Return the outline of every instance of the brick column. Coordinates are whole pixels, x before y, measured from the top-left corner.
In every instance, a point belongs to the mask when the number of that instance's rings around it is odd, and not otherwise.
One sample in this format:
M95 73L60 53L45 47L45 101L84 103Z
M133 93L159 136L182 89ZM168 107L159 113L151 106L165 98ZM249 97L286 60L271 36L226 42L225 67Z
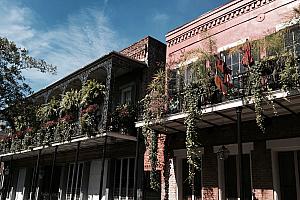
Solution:
M202 161L202 182L203 180L202 187L202 199L205 200L217 200L218 198L218 171L217 160L217 156L213 151L213 147L211 146L209 147L205 147Z
M272 170L271 151L266 149L266 142L264 141L256 141L258 142L254 142L254 149L251 153L252 167L252 177L253 191L253 195L255 200L272 200L273 198L273 187Z

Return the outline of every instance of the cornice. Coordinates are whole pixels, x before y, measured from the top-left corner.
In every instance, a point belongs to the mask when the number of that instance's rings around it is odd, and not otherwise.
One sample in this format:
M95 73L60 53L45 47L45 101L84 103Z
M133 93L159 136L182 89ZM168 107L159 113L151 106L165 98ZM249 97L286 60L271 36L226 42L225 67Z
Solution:
M199 33L204 32L215 27L225 23L238 17L257 9L262 7L270 3L276 1L274 0L255 0L250 2L249 2L222 15L218 16L213 19L206 22L186 31L183 33L167 41L167 43L168 47L169 47L173 46L193 37L197 36Z

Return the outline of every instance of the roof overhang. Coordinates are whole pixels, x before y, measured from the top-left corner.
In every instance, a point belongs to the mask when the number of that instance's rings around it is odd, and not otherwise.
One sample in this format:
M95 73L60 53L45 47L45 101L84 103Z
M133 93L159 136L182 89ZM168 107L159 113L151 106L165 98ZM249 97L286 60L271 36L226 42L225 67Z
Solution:
M229 100L218 104L209 105L203 108L202 109L202 118L197 120L197 127L200 129L220 126L228 124L236 123L237 120L236 115L236 108L241 107L243 108L242 115L242 122L248 121L255 120L256 116L254 105L254 99L250 97L251 98L242 98L233 100ZM275 116L284 115L290 115L288 114L297 115L300 111L300 91L274 91L268 96L269 100L273 100L273 104L263 103L263 118L271 118ZM151 128L159 132L167 134L177 133L186 131L186 127L184 123L185 118L189 115L185 112L180 113L172 114L163 119L163 123L158 124L150 123ZM145 125L145 121L140 121L136 123L136 129Z
M105 137L107 137L107 144L114 144L120 142L129 141L133 141L133 142L137 141L136 137L134 136L126 135L115 132L106 132L108 133L99 134L95 136L85 137L76 138L69 141L67 141L59 143L54 143L50 145L47 145L33 148L33 149L28 150L24 150L0 155L0 156L4 161L9 159L12 155L14 159L18 159L36 156L39 150L42 150L42 154L48 154L53 153L57 145L58 147L58 153L63 152L75 150L77 147L78 142L80 142L80 149L88 148L88 147L104 145L105 141Z

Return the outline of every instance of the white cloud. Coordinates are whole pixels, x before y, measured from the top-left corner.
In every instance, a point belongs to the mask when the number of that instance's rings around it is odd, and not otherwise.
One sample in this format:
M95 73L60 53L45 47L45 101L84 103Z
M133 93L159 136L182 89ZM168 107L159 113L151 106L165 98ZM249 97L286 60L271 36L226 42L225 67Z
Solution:
M9 39L14 41L18 44L27 48L32 56L43 59L52 64L56 65L58 68L56 76L51 76L33 71L25 71L24 73L31 83L34 89L38 89L70 73L107 53L112 50L117 50L123 44L117 36L117 34L110 26L108 18L104 15L102 11L91 8L86 8L81 10L75 15L71 15L61 24L50 30L46 31L35 28L35 13L30 9L9 1L4 0L0 8L0 36L8 37Z
M163 13L157 13L153 16L153 20L154 22L163 24L167 22L168 22L169 18L169 16L167 14Z

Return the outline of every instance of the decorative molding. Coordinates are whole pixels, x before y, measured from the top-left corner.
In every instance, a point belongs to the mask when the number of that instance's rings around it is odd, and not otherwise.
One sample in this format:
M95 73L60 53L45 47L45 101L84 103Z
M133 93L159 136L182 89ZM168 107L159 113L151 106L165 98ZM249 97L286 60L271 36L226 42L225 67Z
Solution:
M168 47L173 46L193 37L197 35L201 32L207 31L208 30L225 23L233 19L250 12L270 3L276 1L274 0L255 0L251 2L250 2L239 7L226 13L215 18L183 33L175 37L168 41L167 42Z

